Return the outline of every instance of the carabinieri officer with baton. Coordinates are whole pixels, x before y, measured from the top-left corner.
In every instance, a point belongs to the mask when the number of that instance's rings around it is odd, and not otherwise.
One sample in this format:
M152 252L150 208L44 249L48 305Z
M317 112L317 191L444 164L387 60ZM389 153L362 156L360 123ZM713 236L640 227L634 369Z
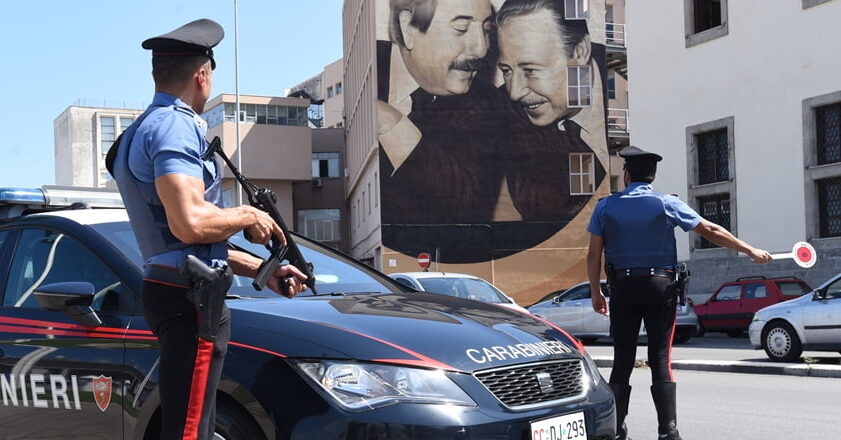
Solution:
M659 439L677 440L681 438L676 425L676 386L670 359L676 312L675 280L677 261L674 227L679 227L685 231L693 230L717 245L746 253L755 263L766 263L772 258L767 251L755 248L738 239L724 228L704 219L677 197L657 192L651 187L661 156L629 145L618 154L625 159L624 172L625 190L600 200L593 213L588 228L590 239L587 264L594 311L609 315L614 349L614 359L609 384L616 397L617 417L617 439L627 439L627 431L624 421L627 414L630 392L629 380L634 365L640 323L644 320L648 341L648 360L652 375L651 393L657 410ZM605 268L611 294L609 310L600 288L603 250L607 264Z

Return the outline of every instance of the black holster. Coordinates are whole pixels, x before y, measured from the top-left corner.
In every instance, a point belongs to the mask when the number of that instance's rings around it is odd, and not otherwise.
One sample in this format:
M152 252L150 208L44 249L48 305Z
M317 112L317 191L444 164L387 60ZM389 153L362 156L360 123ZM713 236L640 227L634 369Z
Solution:
M180 272L192 281L192 286L187 292L187 299L194 305L198 319L198 336L203 339L212 342L216 341L226 297L233 279L233 274L230 267L218 268L211 268L193 255L188 255Z
M686 303L686 298L688 290L688 285L691 273L686 263L679 263L677 269L677 274L674 286L675 293L680 306L684 306Z

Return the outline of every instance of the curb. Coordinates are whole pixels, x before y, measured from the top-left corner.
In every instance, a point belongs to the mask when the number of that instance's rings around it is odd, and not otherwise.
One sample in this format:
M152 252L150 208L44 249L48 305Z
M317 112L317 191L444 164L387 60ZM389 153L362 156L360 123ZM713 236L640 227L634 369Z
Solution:
M680 360L672 360L672 369L714 372L757 374L782 375L808 377L841 378L841 366L829 365L780 363L770 362L726 361ZM599 368L612 368L613 358L601 356L592 358ZM635 367L648 366L646 361L637 360Z

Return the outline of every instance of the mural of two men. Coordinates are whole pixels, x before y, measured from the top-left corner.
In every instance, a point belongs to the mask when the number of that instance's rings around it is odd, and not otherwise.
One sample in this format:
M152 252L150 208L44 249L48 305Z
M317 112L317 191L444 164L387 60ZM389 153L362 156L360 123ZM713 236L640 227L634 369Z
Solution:
M457 263L483 261L536 246L564 228L591 200L605 173L606 149L603 94L600 89L605 47L592 44L584 10L569 11L566 5L587 2L564 0L380 0L378 7L388 8L388 40L378 40L378 101L383 239L386 246L404 253L445 247L441 261Z

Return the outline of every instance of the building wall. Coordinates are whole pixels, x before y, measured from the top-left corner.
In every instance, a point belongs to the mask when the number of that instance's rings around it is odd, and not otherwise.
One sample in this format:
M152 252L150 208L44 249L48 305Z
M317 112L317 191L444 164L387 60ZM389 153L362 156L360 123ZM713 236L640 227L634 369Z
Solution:
M325 96L324 109L324 128L344 127L344 93L343 60L339 59L324 68L323 76L324 98ZM328 87L332 88L332 97L326 92Z
M312 140L311 129L304 126L269 125L250 122L240 122L240 132L243 155L241 162L240 172L258 185L264 185L274 190L278 198L277 206L288 226L294 225L292 186L294 182L311 181ZM223 148L234 165L238 166L236 135L236 122L223 122L208 129L207 138L211 140L218 135L221 139ZM286 98L240 95L240 106L247 104L281 105L297 107L305 112L310 101L297 98ZM225 103L234 103L236 99L235 95L224 94L211 99L205 107L206 113ZM224 171L223 177L225 190L233 190L232 201L234 205L240 204L236 199L235 183L233 175L227 167L223 167Z
M377 157L377 117L375 109L376 91L375 34L375 0L346 0L343 7L344 77L344 109L345 115L347 152L346 161L346 197L351 210L350 218L353 223L350 228L350 252L353 257L370 262L377 267L381 243L379 213L372 209L370 216L367 209L362 209L363 191L368 198L368 184L378 172L379 167Z
M711 250L690 250L688 234L678 233L680 260L690 259L694 269L691 293L708 292L722 281L745 275L798 275L815 285L838 271L839 252L835 239L816 239L808 234L809 226L818 219L816 210L807 210L804 198L809 189L804 183L804 99L841 90L837 75L841 68L841 58L829 55L836 51L834 40L816 37L834 28L841 13L841 1L831 1L804 10L800 1L780 2L771 6L761 0L729 0L727 4L727 34L687 48L684 5L692 2L629 2L627 12L628 27L634 30L628 44L629 69L633 72L633 86L630 90L630 102L633 119L632 143L663 155L655 186L664 192L678 194L685 200L690 189L687 168L687 128L724 118L733 118L735 177L731 208L736 212L733 227L743 240L773 252L788 252L795 241L812 240L819 252L818 264L810 271L801 270L789 260L777 260L766 266L754 266L731 251Z
M522 303L528 303L549 291L571 285L586 278L585 261L587 238L583 232L595 201L606 194L609 187L607 178L596 177L592 192L579 204L562 219L554 219L551 232L545 225L538 239L531 232L531 223L519 222L513 204L498 203L492 217L468 223L447 216L421 203L417 203L412 214L399 218L392 216L386 222L385 209L391 209L396 198L389 199L368 185L369 179L379 179L382 192L393 187L375 139L378 127L374 107L378 98L398 106L406 100L393 100L390 91L396 90L408 73L400 72L401 55L392 51L389 63L384 62L388 49L389 1L346 0L344 9L345 27L346 99L349 159L349 203L351 211L352 256L363 259L373 250L376 266L387 272L419 270L415 259L420 249L435 254L436 242L441 250L441 263L432 267L451 272L464 272L481 276L496 284ZM605 29L603 1L591 1L589 28L594 47L594 70L593 105L586 108L578 122L587 128L586 152L591 152L597 169L609 169L604 123L605 104L603 90ZM466 235L455 234L456 240L428 239L426 232L441 226L447 227L449 233L464 226ZM483 168L503 168L509 163L496 156L495 150L490 149L479 160ZM428 173L412 182L421 192L440 177L438 169L430 169ZM404 245L383 245L383 234L387 228L391 237L417 237L416 243ZM493 68L484 73L490 75L485 81L491 90L502 84L502 77ZM572 200L569 189L561 190L561 186L542 185L542 189L549 193L565 195L564 204ZM367 30L359 27L368 17L372 3L376 3L376 26L369 22ZM365 202L371 190L378 195L380 207L372 206L370 212ZM413 215L419 213L438 215L434 223L418 222ZM492 114L505 111L492 106L484 116L486 121L510 116ZM373 82L375 70L378 76L388 72L388 81ZM502 193L508 187L501 181L490 192ZM502 108L507 108L508 100L492 94ZM452 196L459 195L465 188L452 184ZM568 166L570 158L566 155L557 165ZM414 198L401 197L400 202L416 203ZM381 51L377 60L372 58L374 49ZM563 176L569 186L569 174L555 173ZM462 114L456 111L452 116L457 118ZM529 244L518 241L523 236ZM446 118L442 114L429 117ZM461 248L461 241L470 246ZM495 0L497 7L504 2ZM465 132L455 133L464 138Z
M105 168L103 155L109 151L101 146L102 134L100 128L100 117L113 117L115 124L115 138L128 126L122 126L120 117L134 119L143 112L135 109L102 108L70 106L54 120L54 135L55 181L56 185L90 187L105 187L111 179Z
M346 202L344 188L345 180L343 176L345 150L344 135L344 128L325 128L312 130L312 153L339 153L339 176L334 178L321 178L317 180L319 187L311 182L294 183L294 205L295 211L317 209L340 209L341 216L340 223L341 239L336 242L323 242L346 253L349 248L349 232L348 228L350 223L348 206ZM300 232L303 228L298 223L298 215L295 219L295 230Z

